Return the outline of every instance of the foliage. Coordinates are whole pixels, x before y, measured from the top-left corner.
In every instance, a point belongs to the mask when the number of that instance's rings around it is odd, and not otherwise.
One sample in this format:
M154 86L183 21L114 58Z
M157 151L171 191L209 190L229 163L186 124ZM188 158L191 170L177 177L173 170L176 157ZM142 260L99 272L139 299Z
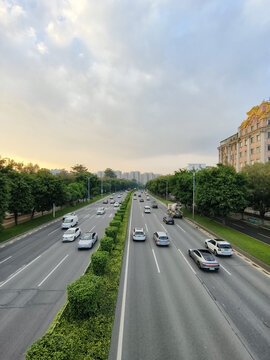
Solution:
M113 249L114 239L110 237L103 237L100 241L100 251L105 251L109 253L111 253L112 249Z
M74 282L67 286L67 293L71 311L74 318L85 318L85 317L95 313L97 309L97 305L99 297L101 282L98 276L92 275L94 274L90 274L86 276L82 276Z
M106 251L98 251L94 253L93 253L91 257L91 267L93 271L94 274L99 276L104 275L108 261L108 259L109 253Z
M7 211L9 199L9 193L8 182L5 174L2 174L0 171L0 227L6 211Z
M248 203L247 196L248 190L246 177L241 173L237 173L233 167L220 165L220 166L214 168L201 170L197 174L196 204L199 212L206 215L225 217L231 212L243 212Z
M111 237L115 240L113 241L116 241L116 237L118 230L118 228L113 226L110 226L106 228L105 231L106 236Z
M116 178L116 174L114 172L111 168L107 168L104 172L104 177L111 178Z
M253 165L248 165L243 169L243 173L247 176L248 183L251 190L251 202L253 205L254 209L259 210L261 218L265 213L270 210L270 161L265 164L260 163L256 163Z
M175 179L174 186L172 190L172 193L183 205L188 206L192 206L193 200L193 174L191 171L183 170L178 171L180 172L175 172Z
M121 223L121 222L122 221L113 219L109 224L111 226L119 228Z
M72 173L76 174L83 173L87 173L88 171L88 170L84 165L80 164L76 164L70 168L72 169L71 172Z

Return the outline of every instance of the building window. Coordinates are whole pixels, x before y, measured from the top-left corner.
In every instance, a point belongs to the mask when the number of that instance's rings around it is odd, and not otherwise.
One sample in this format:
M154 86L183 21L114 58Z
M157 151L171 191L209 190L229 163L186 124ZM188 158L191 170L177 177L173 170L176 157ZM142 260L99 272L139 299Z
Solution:
M260 135L256 135L256 141L260 141Z
M240 142L240 147L242 147L242 142Z
M256 153L260 153L260 147L256 147Z
M270 119L268 119L268 125L270 125Z
M270 132L268 132L268 138L270 138Z
M247 139L245 139L245 145L247 145Z
M239 155L240 159L242 156L242 152L240 152Z
M254 126L251 126L251 131L255 130L254 129Z
M254 149L251 149L250 152L250 154L253 154L254 153Z
M270 144L268 144L268 151L270 151Z
M246 127L245 132L246 135L248 131L248 130Z
M247 155L247 151L245 149L244 155L246 156Z
M258 121L256 125L257 129L259 128L259 123Z
M254 141L254 137L251 137L250 140L251 145Z

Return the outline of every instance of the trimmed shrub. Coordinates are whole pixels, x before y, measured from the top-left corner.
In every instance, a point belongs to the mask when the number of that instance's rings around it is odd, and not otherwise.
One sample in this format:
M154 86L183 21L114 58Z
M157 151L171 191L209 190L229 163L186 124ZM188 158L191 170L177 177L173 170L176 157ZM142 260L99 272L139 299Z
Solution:
M116 238L118 230L118 228L113 226L110 226L106 228L105 231L106 236L111 237L115 240L113 241L116 242Z
M82 276L74 282L67 286L67 292L69 304L73 317L78 319L87 317L90 315L95 313L97 309L97 304L99 296L99 292L101 283L100 279L96 275L90 274L92 275L84 275Z
M113 247L114 241L114 239L110 237L105 237L100 240L100 251L108 251L106 252L111 253Z
M116 221L120 221L121 224L122 220L121 216L116 214L113 219L113 222L115 220Z
M93 253L91 257L91 269L92 269L94 274L100 276L104 275L108 261L109 253L106 251L98 251L94 253Z
M121 222L122 221L118 220L113 219L110 223L109 225L112 226L119 228L121 223Z

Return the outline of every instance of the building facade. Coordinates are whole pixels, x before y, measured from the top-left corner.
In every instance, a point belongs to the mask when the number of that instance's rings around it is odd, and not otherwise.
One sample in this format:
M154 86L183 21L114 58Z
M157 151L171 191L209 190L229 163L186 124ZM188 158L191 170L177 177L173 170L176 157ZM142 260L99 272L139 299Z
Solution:
M263 101L259 106L255 106L247 113L248 117L239 127L237 133L221 141L218 148L219 154L219 163L226 165L232 165L239 172L246 164L251 165L257 162L265 163L270 160L270 101Z

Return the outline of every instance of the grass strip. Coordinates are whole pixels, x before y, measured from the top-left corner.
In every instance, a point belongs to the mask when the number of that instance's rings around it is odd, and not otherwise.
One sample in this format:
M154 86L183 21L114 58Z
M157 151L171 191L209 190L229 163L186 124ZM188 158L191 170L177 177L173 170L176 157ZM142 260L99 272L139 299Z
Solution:
M108 195L108 194L105 195L100 195L92 199L88 202L88 201L72 206L66 207L62 209L55 212L55 216L54 218L52 214L47 214L43 216L39 217L11 227L4 229L0 232L0 243L28 231L62 216L67 213L72 212L90 204L99 200L104 197Z
M207 217L202 216L195 214L194 219L197 223L203 226L213 232L219 237L223 238L252 256L263 262L265 264L270 266L270 246L252 237L212 220ZM187 209L183 209L184 216L192 220L193 220L192 211ZM155 197L165 204L171 203L162 198L152 194L153 197Z
M73 319L70 303L68 303L59 321L55 321L56 325L52 334L48 332L44 336L31 346L26 355L26 360L52 360L56 359L67 360L106 360L109 354L114 318L123 257L127 234L128 222L132 196L130 196L124 216L117 235L117 241L109 257L109 262L104 276L100 276L102 283L98 304L98 308L95 314L83 319ZM92 274L91 265L89 271L83 276L86 277Z

